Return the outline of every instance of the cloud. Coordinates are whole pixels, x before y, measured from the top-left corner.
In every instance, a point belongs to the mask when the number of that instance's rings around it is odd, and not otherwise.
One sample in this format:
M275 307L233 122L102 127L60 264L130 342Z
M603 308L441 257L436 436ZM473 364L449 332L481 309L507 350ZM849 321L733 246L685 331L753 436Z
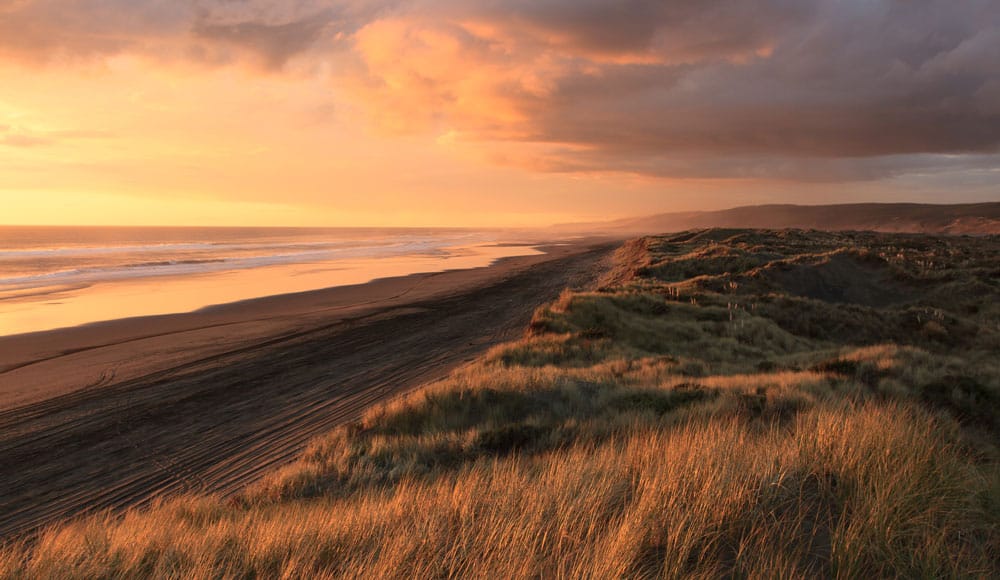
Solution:
M20 148L27 148L50 144L53 140L47 136L25 130L25 129L8 125L0 125L0 146L4 146Z
M268 68L280 69L289 59L311 47L320 36L324 29L332 20L331 12L322 12L313 16L294 21L275 24L247 21L230 24L220 24L201 21L193 26L192 31L196 37L229 44L246 49L260 56Z
M387 111L409 122L398 127L428 126L462 135L466 141L507 140L549 146L541 162L535 159L533 166L573 171L598 168L671 176L700 175L715 167L721 175L756 175L797 179L817 171L817 179L866 179L894 172L900 163L871 163L864 159L913 155L921 163L939 163L943 154L993 153L1000 147L1000 109L993 98L1000 90L1000 5L984 0L956 3L943 0L819 0L811 3L778 1L630 2L549 0L534 2L469 2L433 11L396 10L358 31L356 49L369 75L367 100L383 118Z
M22 148L26 148L50 144L51 140L41 137L14 133L8 134L0 135L0 145Z
M19 148L29 148L52 145L65 141L85 139L101 139L111 137L109 133L103 131L85 130L67 130L45 131L34 130L21 126L15 126L0 124L0 145Z
M164 42L183 28L190 15L190 7L186 3L159 0L13 0L0 9L0 53L12 58L30 62L40 62L55 58L77 60L104 54L112 54Z
M154 57L184 58L212 66L251 59L277 74L293 59L335 61L338 99L351 94L385 131L446 133L453 142L480 145L497 159L544 171L617 171L667 177L720 177L836 181L876 179L922 168L949 170L954 155L978 155L978 163L995 163L1000 141L1000 5L994 0L613 0L296 0L9 0L0 10L0 55L26 62L81 59L128 52Z
M735 0L704 0L697 2L650 0L620 0L616 2L601 0L516 0L465 4L458 17L483 21L503 28L505 36L522 40L529 38L551 50L560 50L597 61L648 60L659 62L675 62L694 61L706 58L743 58L765 49L775 34L787 26L804 18L811 10L808 3L785 0L773 0L750 2Z
M237 58L222 53L227 47L262 59L267 66L277 68L294 56L309 49L336 12L325 1L267 2L256 0L15 0L0 9L0 55L27 63L59 61L77 61L124 53L164 59L194 59L200 63L229 63Z

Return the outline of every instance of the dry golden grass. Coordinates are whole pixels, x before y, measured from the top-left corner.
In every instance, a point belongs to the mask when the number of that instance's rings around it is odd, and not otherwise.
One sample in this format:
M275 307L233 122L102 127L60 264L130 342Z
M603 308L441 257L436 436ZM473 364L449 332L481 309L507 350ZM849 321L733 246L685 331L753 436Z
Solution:
M34 542L0 549L0 578L164 577L169 578L682 577L1000 577L1000 465L996 448L999 364L988 355L999 330L994 291L958 300L936 318L948 334L975 326L977 338L969 343L906 333L910 322L857 335L838 334L840 326L817 335L775 307L751 282L717 292L684 285L693 294L678 296L675 284L657 278L670 254L707 259L771 251L775 260L797 259L810 249L809 235L709 232L682 242L651 238L622 252L647 270L631 277L619 264L616 286L600 292L564 293L554 305L537 313L529 337L495 349L447 379L370 412L361 420L315 441L296 463L276 472L235 500L187 496L127 514L93 517L48 530ZM888 324L932 307L919 300L936 300L937 284L963 283L962 272L980 272L981 262L964 252L962 269L922 286L923 297L889 307L822 302L804 296L805 311L839 312L861 324ZM839 238L816 233L818 249L828 254ZM903 244L899 237L877 236L878 247ZM702 277L702 287L722 284Z
M978 495L988 491L987 482L955 455L955 436L925 413L904 406L862 404L809 410L787 425L751 428L737 417L685 422L671 426L637 425L598 444L582 443L548 453L484 458L432 476L407 475L391 486L368 488L345 497L230 507L208 499L187 498L117 520L92 520L45 535L20 573L27 577L88 578L109 576L209 577L257 575L269 577L537 577L704 576L731 574L778 578L816 574L927 577L988 575L995 570L980 542L996 531L985 526Z

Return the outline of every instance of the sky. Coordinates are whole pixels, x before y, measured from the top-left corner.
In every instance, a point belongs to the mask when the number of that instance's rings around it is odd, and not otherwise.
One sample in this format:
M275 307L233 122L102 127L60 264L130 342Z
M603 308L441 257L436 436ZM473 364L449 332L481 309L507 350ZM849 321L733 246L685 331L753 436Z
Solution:
M1000 200L1000 1L981 0L0 0L0 224L532 226L764 203L833 203L867 201L967 202Z

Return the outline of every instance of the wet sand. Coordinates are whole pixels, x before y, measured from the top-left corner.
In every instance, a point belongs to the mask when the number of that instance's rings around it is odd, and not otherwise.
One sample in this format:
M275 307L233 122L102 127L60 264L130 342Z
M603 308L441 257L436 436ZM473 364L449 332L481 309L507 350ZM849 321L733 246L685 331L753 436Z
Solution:
M0 338L0 463L5 469L0 484L0 538L16 536L52 522L104 508L119 509L141 505L157 497L192 491L230 495L271 469L293 459L309 439L358 416L371 405L442 376L494 344L521 335L534 309L568 286L581 287L592 283L616 244L591 241L545 248L547 254L507 258L490 267L384 279L366 284L250 300L191 313L121 320L49 332Z
M443 249L409 254L368 257L339 256L328 259L309 259L246 267L233 258L230 263L224 258L194 261L189 272L166 273L172 268L186 268L184 260L169 260L145 264L169 264L165 266L145 266L141 263L117 268L93 268L88 275L88 267L76 268L63 272L80 278L67 283L20 289L14 289L0 282L0 336L39 332L118 319L190 312L210 306L273 296L367 283L375 279L406 276L412 274L484 267L502 258L537 254L534 244L524 243L505 244L485 243L451 246ZM280 255L264 259L281 260ZM196 268L219 268L200 271ZM61 272L51 272L57 278Z

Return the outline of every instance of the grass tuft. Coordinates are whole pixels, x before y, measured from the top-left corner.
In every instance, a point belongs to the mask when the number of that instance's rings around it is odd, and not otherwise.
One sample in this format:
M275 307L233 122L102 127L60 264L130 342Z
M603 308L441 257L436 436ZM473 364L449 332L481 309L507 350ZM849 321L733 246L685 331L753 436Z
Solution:
M568 291L536 313L526 338L499 346L446 379L367 413L363 419L313 441L297 461L271 474L236 499L184 496L124 514L103 514L49 529L33 541L0 548L0 578L191 577L314 577L319 578L528 577L1000 577L1000 454L997 450L1000 324L995 240L845 233L710 230L633 241L623 247L598 291ZM870 280L900 291L888 296Z

